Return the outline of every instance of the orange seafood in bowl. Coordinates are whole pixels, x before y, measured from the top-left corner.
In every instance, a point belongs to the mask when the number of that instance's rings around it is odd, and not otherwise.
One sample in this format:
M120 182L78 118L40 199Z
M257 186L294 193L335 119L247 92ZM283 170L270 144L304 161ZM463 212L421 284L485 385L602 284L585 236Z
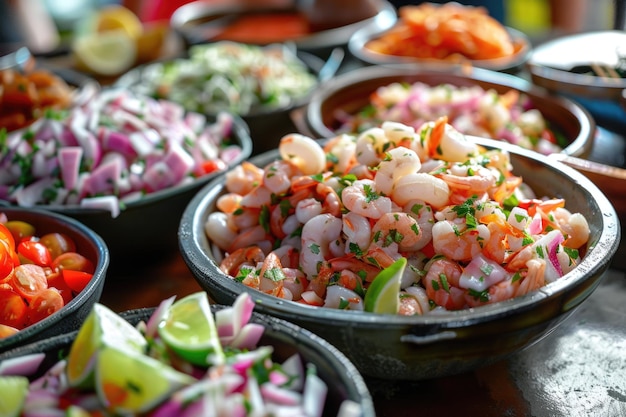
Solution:
M530 42L524 34L502 24L488 13L487 8L448 3L441 5L429 3L404 6L398 10L399 19L393 27L382 33L369 33L366 28L355 33L349 43L350 50L356 57L371 64L379 64L403 62L432 61L448 63L467 63L474 66L498 70L509 70L517 67L526 59L530 49Z

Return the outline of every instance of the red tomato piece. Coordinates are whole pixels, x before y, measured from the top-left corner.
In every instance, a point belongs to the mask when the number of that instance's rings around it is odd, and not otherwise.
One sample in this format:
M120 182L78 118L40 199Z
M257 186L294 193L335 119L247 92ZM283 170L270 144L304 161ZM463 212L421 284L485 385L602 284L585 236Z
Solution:
M41 243L37 241L27 240L22 240L17 246L17 251L20 256L26 259L26 263L33 263L43 267L50 266L52 262L52 257L47 247Z
M38 322L60 310L65 304L63 298L57 289L53 288L47 288L33 297L29 304L28 315L28 323L33 324Z
M94 274L88 272L78 271L67 269L61 269L62 275L65 282L73 291L77 293L83 290L90 281Z
M77 271L81 271L90 273L94 274L95 268L93 262L84 256L78 253L74 252L67 252L56 257L53 261L51 266L55 270L59 270L68 269Z
M32 299L38 293L48 288L48 284L44 269L40 266L33 264L24 264L16 267L12 277L11 284L16 292L21 296L28 300Z
M0 288L0 324L10 326L21 330L26 324L27 320L27 314L28 306L22 297L14 291L4 288Z
M0 240L3 241L8 244L11 249L15 251L15 239L12 232L11 231L5 224L0 223Z
M202 163L201 168L201 175L205 175L213 172L226 170L227 166L225 162L221 160L209 160L211 161L206 161Z
M67 252L76 252L76 245L74 241L68 236L64 234L55 232L53 233L49 233L44 235L39 238L39 242L46 246L50 252L53 260L60 255Z
M15 242L19 242L25 239L28 239L35 235L35 227L32 225L26 222L18 220L8 221L5 225L6 227L11 233L14 239L14 248L15 246Z
M17 328L3 324L0 324L0 339L2 339L11 336L20 331Z
M8 244L4 241L0 241L0 282L3 282L10 276L14 269L15 265L15 258L13 254L13 250L8 248Z
M47 275L48 285L49 288L56 288L59 292L63 298L65 304L69 303L74 297L72 288L67 284L61 272L57 271Z

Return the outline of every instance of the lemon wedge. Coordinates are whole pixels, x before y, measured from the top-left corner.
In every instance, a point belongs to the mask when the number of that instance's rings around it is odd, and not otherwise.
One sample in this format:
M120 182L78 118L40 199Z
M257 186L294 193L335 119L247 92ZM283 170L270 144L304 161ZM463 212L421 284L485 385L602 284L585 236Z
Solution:
M402 278L407 262L406 258L401 257L391 265L380 272L372 282L367 290L364 300L364 310L369 312L385 314L397 314L400 306L399 295Z
M94 26L95 32L102 33L110 31L121 30L129 37L132 39L137 39L143 33L143 25L139 18L129 9L123 6L114 4L106 6L97 11L94 18Z
M173 303L158 326L159 336L168 347L182 358L194 364L202 366L219 364L223 362L224 356L214 318L210 308L207 294L203 292L198 292L189 295Z
M135 38L131 38L124 30L119 29L98 33L86 34L75 39L73 46L73 51L77 68L91 72L99 75L108 76L113 76L121 74L131 68L134 64L137 58L137 47Z

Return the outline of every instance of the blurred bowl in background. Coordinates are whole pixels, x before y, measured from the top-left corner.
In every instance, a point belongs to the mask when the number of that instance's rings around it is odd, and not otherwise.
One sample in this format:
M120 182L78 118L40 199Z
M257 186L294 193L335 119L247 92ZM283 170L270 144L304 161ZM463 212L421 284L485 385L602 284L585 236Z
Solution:
M348 357L365 376L399 380L421 380L462 373L501 360L547 336L581 304L598 286L616 251L620 236L619 220L611 204L595 185L580 173L549 157L512 145L487 139L471 138L488 149L497 148L509 151L514 174L521 177L537 196L555 196L566 199L566 207L573 212L579 212L587 219L590 229L589 245L580 263L562 278L526 295L501 302L470 309L432 314L407 316L315 307L278 298L247 286L222 272L219 267L221 251L207 237L204 226L209 214L216 211L216 202L225 191L225 176L212 181L195 196L186 209L180 222L179 239L181 254L199 284L219 304L230 304L242 292L248 292L256 303L257 311L287 320L314 332L334 345ZM250 161L261 168L280 157L277 150L253 157Z
M228 40L246 43L264 45L272 43L293 43L298 50L305 50L325 57L335 47L347 45L350 37L356 30L366 25L370 25L378 30L383 30L393 25L397 18L395 9L389 2L382 0L373 0L362 2L358 8L354 8L350 1L341 0L327 3L330 8L326 11L329 22L337 20L342 9L347 11L347 22L337 23L335 27L324 25L323 16L315 26L311 24L311 14L314 10L307 9L307 2L298 2L285 6L255 5L234 3L217 5L202 1L191 2L177 9L170 21L172 27L178 32L188 45L221 40Z
M10 221L23 221L35 227L36 236L40 237L49 233L61 233L73 240L76 245L76 252L82 255L91 261L96 269L93 276L86 286L59 310L51 315L29 326L10 336L0 339L0 352L15 348L19 346L44 339L78 329L90 312L94 303L99 301L105 281L110 259L107 245L99 235L83 224L69 217L43 210L11 207L0 207L0 213L4 213ZM3 308L10 308L6 304Z
M562 152L569 155L584 157L592 151L596 126L593 118L583 107L568 99L552 95L520 78L512 75L476 68L468 69L461 66L433 65L391 65L389 66L375 66L345 73L331 80L315 92L305 110L301 127L302 133L311 135L318 138L328 138L334 136L341 127L346 116L355 115L370 104L372 96L379 88L395 83L407 85L422 83L431 86L446 84L458 87L480 86L484 90L492 89L501 95L513 89L528 97L532 107L539 110L547 122L549 128L563 136L564 146Z

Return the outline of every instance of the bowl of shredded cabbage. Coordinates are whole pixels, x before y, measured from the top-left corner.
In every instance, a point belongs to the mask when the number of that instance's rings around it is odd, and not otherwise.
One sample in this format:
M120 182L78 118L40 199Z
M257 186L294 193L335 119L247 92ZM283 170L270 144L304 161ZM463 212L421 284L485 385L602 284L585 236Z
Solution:
M376 378L418 380L465 372L501 359L545 337L568 316L596 289L616 252L620 236L619 218L606 196L582 174L545 155L499 141L463 135L442 117L416 128L391 121L357 134L340 134L321 142L297 133L283 138L278 149L252 158L204 187L190 202L181 219L179 237L182 256L199 283L217 302L226 303L244 291L250 293L259 310L291 321L327 339L349 357L362 374Z
M304 120L299 130L312 136L322 138L341 133L359 133L387 121L399 122L417 128L426 121L445 116L455 128L465 134L499 140L544 154L561 153L574 156L584 157L590 154L593 146L596 128L594 119L585 108L572 100L552 95L516 76L483 69L432 65L425 65L418 68L407 65L369 67L340 75L327 83L315 92L305 110Z
M2 146L0 203L13 206L36 207L61 213L81 221L104 238L115 258L175 249L179 216L192 195L211 178L248 157L252 147L247 125L233 114L223 113L211 117L198 113L186 111L178 104L145 96L121 89L109 88L86 93L67 110L50 111L26 128L8 133L0 132Z
M294 130L289 114L292 110L305 104L311 93L318 85L322 76L326 78L333 74L320 74L325 62L309 53L295 51L283 44L260 46L227 41L191 46L187 57L152 63L133 70L120 78L116 85L153 97L166 99L179 104L187 110L209 115L225 111L241 116L249 126L253 142L254 154L274 148L278 144L270 139Z
M16 410L14 415L74 413L118 415L187 416L225 415L234 416L262 416L291 415L336 417L375 417L372 399L361 375L344 355L323 339L291 323L253 311L255 306L248 294L243 294L231 305L209 305L206 293L202 292L178 299L169 298L156 307L116 313L101 304L94 306L87 323L78 330L0 354L0 383L5 394L11 389L11 400L5 403L5 409ZM175 341L186 338L195 331L204 332L210 328L210 353L200 358L189 356L189 350L180 350ZM171 329L174 318L176 323L190 325L172 337ZM179 304L199 314L192 317L176 313Z

